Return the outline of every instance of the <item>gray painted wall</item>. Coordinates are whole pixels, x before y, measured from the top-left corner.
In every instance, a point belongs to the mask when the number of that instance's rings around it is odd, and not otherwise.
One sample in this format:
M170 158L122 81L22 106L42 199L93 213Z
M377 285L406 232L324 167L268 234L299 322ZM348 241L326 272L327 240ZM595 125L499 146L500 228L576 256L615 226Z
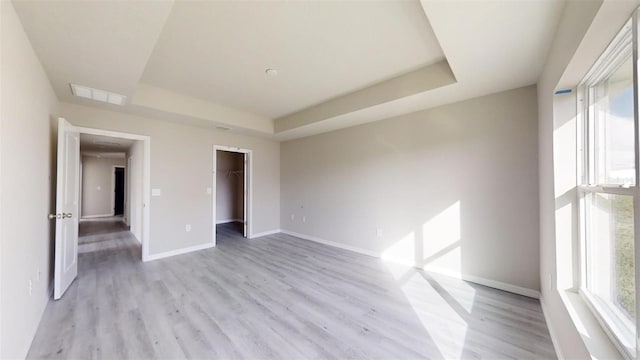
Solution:
M212 243L213 234L212 196L206 192L213 184L213 145L220 145L237 147L252 150L253 164L253 234L280 229L280 144L272 140L160 120L60 102L60 115L74 125L151 136L151 189L161 189L161 196L151 196L150 239L149 254L153 255ZM187 224L191 225L191 232L184 231Z
M378 122L283 143L281 147L281 216L283 229L393 258L400 261L452 273L460 273L539 291L538 224L537 124L536 86L529 86Z
M114 194L113 183L113 178L114 166L118 166L125 167L126 163L124 157L120 158L107 158L103 157L99 158L92 156L82 156L82 202L81 211L82 217L103 216L109 216L113 214L113 208L112 203Z
M52 272L52 245L54 222L47 219L48 214L54 212L55 184L55 127L58 121L53 119L58 110L58 102L46 75L29 42L11 2L1 1L0 6L0 40L2 51L0 65L1 81L0 132L0 358L23 358L26 354L50 295ZM32 286L29 293L29 280Z

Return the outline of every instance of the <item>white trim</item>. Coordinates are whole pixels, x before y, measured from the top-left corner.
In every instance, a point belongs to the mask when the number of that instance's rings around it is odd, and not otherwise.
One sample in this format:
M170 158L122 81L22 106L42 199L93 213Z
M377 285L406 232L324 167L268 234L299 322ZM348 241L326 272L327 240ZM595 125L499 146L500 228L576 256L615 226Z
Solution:
M81 219L85 219L100 218L114 217L114 215L112 214L97 214L95 215L86 215L81 217Z
M547 308L544 300L542 296L540 298L540 303L543 314L549 333L554 349L558 359L562 360L566 358L561 350L558 340L557 334L551 318L547 313Z
M125 190L125 194L122 195L126 198L126 173L127 173L126 169L126 165L116 165L112 165L112 174L111 179L112 177L111 202L112 216L116 216L115 211L115 185L116 187L115 180L115 172L117 168L121 168L126 171L125 172L125 180L124 178L125 184L124 183ZM122 213L123 219L125 215L124 206L124 202L123 204L123 215ZM126 164L126 160L125 163Z
M590 312L618 352L623 355L625 359L633 359L632 353L634 353L636 340L633 334L635 329L634 323L623 321L622 314L616 315L615 312L616 309L611 307L603 301L599 299L584 288L579 288L578 294L586 307ZM629 347L626 346L623 337L618 335L625 335L625 329L628 336L627 340L634 344L629 344Z
M185 248L174 250L161 253L148 255L145 261L151 261L169 257L183 254L192 252L206 249L214 247L215 245L211 243L204 244L193 246Z
M126 185L125 190L125 212L124 221L127 226L131 226L130 222L131 212L131 188L130 190L131 184L131 166L132 158L128 152L124 162L126 167L125 174ZM140 242L140 239L137 240Z
M218 220L217 219L216 224L223 224L235 222L243 222L243 220L241 219L228 219L226 220Z
M150 218L151 214L150 197L151 187L150 183L151 147L151 138L149 136L144 142L144 161L143 165L144 169L143 174L143 226L141 243L142 245L142 261L149 261L149 249L151 240L150 235Z
M472 282L481 285L497 289L516 294L536 299L540 299L540 292L536 290L518 286L498 281L488 279L471 275L462 274L462 280Z
M471 275L466 275L456 271L437 267L425 266L422 269L429 271L456 278L466 281L520 295L536 299L540 299L540 293L539 291L510 284L493 280L483 278ZM378 258L382 257L380 253L373 251L361 248L343 244L323 239L313 236L303 234L283 229L281 233L307 240L327 245L361 254Z
M84 181L84 169L82 152L80 156L79 169L79 184L78 205L78 212L80 215L81 220L83 218L84 208L83 203Z
M274 230L273 230L257 233L252 234L250 238L251 239L257 238L270 235L281 233L283 231L280 229L276 229Z
M125 139L143 141L144 146L143 163L143 202L142 237L141 241L142 251L142 262L150 261L149 250L151 240L150 235L150 218L151 214L150 197L150 188L151 190L150 179L151 151L151 137L149 136L100 129L81 127L76 127L76 128L80 134L86 134L107 136Z
M282 229L281 232L288 235L315 242L331 246L350 251L373 257L380 258L380 254L376 252L369 250L357 247L346 245L336 242L323 239L313 236L302 234L287 230Z
M252 150L220 145L213 145L212 164L212 225L212 238L213 246L216 246L216 208L217 156L217 152L218 150L245 154L245 169L247 170L244 174L245 185L244 204L244 211L245 219L240 221L246 223L245 237L252 238L253 236L252 232L253 228L252 224L253 220L253 201L253 180L252 176L253 162Z

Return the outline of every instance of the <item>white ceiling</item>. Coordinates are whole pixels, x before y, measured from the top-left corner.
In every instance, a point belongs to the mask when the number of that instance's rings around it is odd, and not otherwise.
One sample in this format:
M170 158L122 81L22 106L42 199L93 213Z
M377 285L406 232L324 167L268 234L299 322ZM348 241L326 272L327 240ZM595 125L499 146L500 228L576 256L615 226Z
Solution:
M233 2L180 2L175 3L145 70L142 82L272 118L276 118L341 95L442 60L444 56L419 3L415 1L377 1ZM271 78L264 73L267 68L277 69L278 76Z
M16 10L60 100L214 128L221 125L231 127L233 131L285 140L383 119L440 105L535 83L542 69L564 4L563 0L497 1L317 1L313 2L171 1L100 2L64 1L36 2L13 0ZM127 106L120 107L70 96L69 82L123 94L129 97ZM276 68L280 74L272 79L264 74L266 68Z
M134 93L161 30L172 7L172 3L164 1L14 1L13 3L28 36L47 73L59 99L63 101L71 101L90 105L96 102L72 97L69 84L74 83L125 95L131 97Z

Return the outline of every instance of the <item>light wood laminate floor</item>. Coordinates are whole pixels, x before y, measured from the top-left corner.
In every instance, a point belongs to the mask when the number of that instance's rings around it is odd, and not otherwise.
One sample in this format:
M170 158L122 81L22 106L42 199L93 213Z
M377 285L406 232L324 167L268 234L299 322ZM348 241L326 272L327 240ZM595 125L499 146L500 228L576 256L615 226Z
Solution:
M520 296L411 268L390 265L378 259L280 234L249 240L242 238L234 224L218 226L218 247L146 263L140 262L140 245L122 225L116 222L89 222L82 224L78 277L61 300L49 302L29 353L28 358L119 359L167 358L272 359L403 359L422 358L443 359L556 358L538 300Z

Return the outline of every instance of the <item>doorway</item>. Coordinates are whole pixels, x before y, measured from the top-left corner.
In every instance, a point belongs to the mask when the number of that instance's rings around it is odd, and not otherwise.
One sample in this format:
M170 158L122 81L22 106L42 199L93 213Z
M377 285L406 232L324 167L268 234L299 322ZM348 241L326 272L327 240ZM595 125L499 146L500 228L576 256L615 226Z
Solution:
M125 167L118 166L114 166L113 181L114 184L113 189L114 195L113 206L114 212L114 216L124 216L125 204L125 194L126 190L125 185Z
M213 153L213 185L212 190L213 205L213 241L215 246L218 236L234 235L249 238L251 233L251 198L252 194L251 187L251 151L246 149L215 145Z
M129 247L132 255L141 253L140 242L130 230L131 220L126 194L141 190L132 188L138 185L126 181L125 174L132 170L131 165L127 168L127 156L137 145L138 140L126 139L111 136L95 135L79 133L80 145L80 218L78 224L78 238L77 249L80 263L84 254L89 254L98 252L105 253L111 249ZM133 255L139 259L141 255Z
M54 299L60 299L76 277L78 272L79 253L102 251L117 251L124 244L134 246L137 250L128 253L144 261L149 261L148 247L149 239L150 153L150 137L97 129L77 127L59 117L58 126L58 150L56 202L56 213L48 216L56 221L54 278ZM92 236L94 238L85 238L79 241L83 237Z

